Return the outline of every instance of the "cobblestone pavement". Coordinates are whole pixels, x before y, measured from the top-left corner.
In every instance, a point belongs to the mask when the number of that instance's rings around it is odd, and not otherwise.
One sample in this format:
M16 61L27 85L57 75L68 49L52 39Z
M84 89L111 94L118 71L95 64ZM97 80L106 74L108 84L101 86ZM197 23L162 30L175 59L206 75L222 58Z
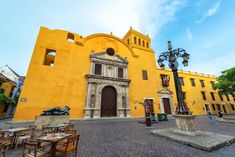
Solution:
M188 146L166 139L161 137L157 137L150 134L150 129L160 129L175 126L175 122L172 118L166 122L160 122L154 125L150 128L146 128L144 124L139 123L137 119L133 120L107 120L85 121L73 121L79 131L81 135L78 151L78 156L83 157L235 157L235 144L229 147L225 147L213 152L207 152ZM198 117L196 121L197 128L203 130L208 131L212 131L218 133L235 136L235 123L224 123L218 122L215 124L210 123L206 117ZM15 151L10 150L7 156L13 157L22 156L22 147L20 147ZM17 124L20 125L27 125L25 124Z

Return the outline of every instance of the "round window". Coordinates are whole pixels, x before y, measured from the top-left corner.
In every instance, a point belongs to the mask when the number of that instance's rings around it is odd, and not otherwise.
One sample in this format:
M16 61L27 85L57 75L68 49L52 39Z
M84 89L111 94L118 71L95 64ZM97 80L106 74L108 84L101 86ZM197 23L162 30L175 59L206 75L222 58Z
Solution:
M114 49L112 48L107 48L106 53L111 56L113 56L115 53Z

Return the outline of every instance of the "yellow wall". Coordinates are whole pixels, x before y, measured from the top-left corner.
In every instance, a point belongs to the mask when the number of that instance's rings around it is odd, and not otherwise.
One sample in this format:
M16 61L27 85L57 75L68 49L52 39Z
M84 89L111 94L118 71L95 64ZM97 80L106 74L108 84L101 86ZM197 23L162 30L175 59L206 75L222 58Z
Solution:
M219 104L221 107L222 112L223 110L222 105L226 105L226 110L231 114L235 114L235 111L231 108L230 104L233 104L235 108L235 102L232 96L230 95L229 94L230 101L227 100L226 96L223 96L223 101L221 101L218 92L212 88L211 81L216 82L217 80L215 76L198 73L193 72L179 71L179 77L182 77L184 81L185 86L182 86L182 90L186 93L186 102L191 112L196 115L201 115L206 114L205 104L208 104L211 112L213 113L211 114L217 114L218 110L216 105ZM165 70L158 68L157 69L158 77L157 75L159 85L161 84L160 79L160 74L166 74L170 75L171 80L170 83L170 89L172 89L174 97L174 104L176 104L177 103L174 84L174 80L173 75L170 69L165 69ZM195 86L192 86L190 79L191 78L195 79ZM204 91L206 96L206 101L205 99L204 101L202 96L201 91ZM204 80L205 87L201 87L200 80ZM210 92L214 92L215 100L213 100L211 95ZM212 104L215 104L215 108L216 110L213 109Z
M157 90L161 84L160 73L166 73L171 75L173 79L172 73L168 70L161 70L156 67L155 54L151 47L151 42L149 37L131 29L127 33L122 40L117 37L110 34L95 34L85 37L78 34L72 33L75 37L74 42L67 41L67 37L69 32L61 30L52 30L42 27L40 31L36 42L31 60L22 91L20 97L14 117L14 121L29 120L33 120L36 115L40 115L43 110L50 108L59 106L60 107L67 105L71 108L70 115L71 118L83 118L86 95L87 82L86 81L85 75L89 73L90 67L90 56L92 49L95 52L104 52L108 47L112 47L118 55L128 60L128 77L131 81L129 89L130 99L131 116L144 116L144 110L142 106L138 104L134 104L134 100L142 101L146 98L154 98L154 108L157 113L160 111L159 100ZM216 80L216 78L190 74L181 72L180 76L185 77L186 86L182 89L188 92L187 97L187 101L194 114L204 114L203 103L200 93L201 88L198 86L194 89L190 85L188 79L192 76L196 78L197 85L199 85L198 79L202 78L206 80L206 86L205 88L208 92L212 90L208 82L211 80ZM43 65L46 53L46 49L51 49L56 50L55 62L53 67L49 66ZM173 80L169 84L173 92L174 105L176 102ZM142 70L147 70L148 74L148 80L143 80L142 75ZM137 37L137 44L134 44L134 37ZM141 45L138 45L138 39L141 38ZM190 90L196 91L198 94L191 93ZM142 41L145 41L145 46L142 45ZM146 42L148 42L149 48L146 47ZM127 39L131 42L127 45ZM195 104L191 105L194 100Z
M104 34L94 34L87 37L82 37L75 33L75 42L68 42L67 39L68 32L60 30L50 30L46 28L41 28L39 34L31 60L20 98L27 98L26 102L19 101L14 118L15 121L26 120L31 120L35 118L35 116L41 114L44 109L58 106L62 107L68 105L71 109L70 114L71 118L83 118L86 93L86 82L85 75L89 73L90 65L90 56L92 49L96 52L104 52L108 47L112 47L120 56L124 58L126 57L129 62L128 67L128 77L131 81L129 90L130 94L130 100L131 116L144 116L144 110L142 106L134 103L134 100L143 101L145 97L157 99L156 86L157 88L156 75L156 65L154 52L151 48L137 47L132 48L128 45L123 40L112 35ZM56 50L55 65L52 67L43 65L46 49L47 48ZM142 70L148 70L148 80L142 80ZM155 107L157 113L159 108Z

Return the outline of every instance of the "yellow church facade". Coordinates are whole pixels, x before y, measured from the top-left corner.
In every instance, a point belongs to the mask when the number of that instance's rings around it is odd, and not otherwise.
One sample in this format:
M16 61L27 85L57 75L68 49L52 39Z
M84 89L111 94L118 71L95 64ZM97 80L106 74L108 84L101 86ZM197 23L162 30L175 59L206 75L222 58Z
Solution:
M177 103L173 77L172 72L168 69L161 69L156 66L155 53L151 46L151 40L149 36L136 31L131 28L122 39L110 34L105 34L99 33L84 37L78 34L62 30L51 30L45 27L41 27L34 49L24 84L14 117L14 121L21 121L34 120L36 116L41 114L43 110L50 108L70 106L70 117L74 119L92 119L106 117L143 117L145 113L142 105L135 103L137 100L142 102L146 99L152 99L154 103L153 108L156 113L164 112L169 114L173 114ZM204 115L208 109L215 114L220 110L230 114L235 114L235 102L232 96L224 96L220 97L217 92L210 85L217 81L215 76L183 71L179 71L179 74L185 98L189 108L195 115ZM165 78L170 79L169 85L163 84Z

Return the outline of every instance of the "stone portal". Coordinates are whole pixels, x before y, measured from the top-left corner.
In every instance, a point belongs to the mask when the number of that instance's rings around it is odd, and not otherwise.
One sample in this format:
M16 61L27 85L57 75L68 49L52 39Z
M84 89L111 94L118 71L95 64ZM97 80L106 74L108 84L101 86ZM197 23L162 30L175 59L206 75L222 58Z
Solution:
M128 61L117 54L115 52L112 48L108 48L109 51L105 52L97 53L92 52L90 58L91 56L91 63L90 74L86 74L87 84L87 88L85 110L84 118L87 119L92 118L109 117L113 116L120 117L130 117L129 96L129 85L130 81L127 77L127 69Z

